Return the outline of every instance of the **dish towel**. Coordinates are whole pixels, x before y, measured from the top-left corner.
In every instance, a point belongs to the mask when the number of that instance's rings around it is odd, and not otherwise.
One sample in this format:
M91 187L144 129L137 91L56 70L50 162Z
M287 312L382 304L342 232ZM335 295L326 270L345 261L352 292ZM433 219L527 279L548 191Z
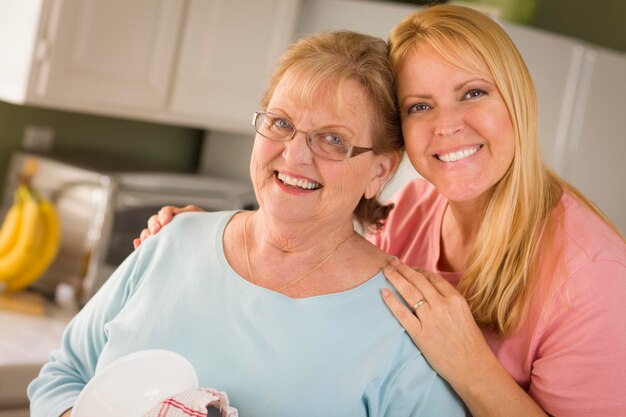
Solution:
M228 417L238 417L238 410L229 406L229 401L226 393L209 388L201 388L183 392L165 400L150 410L144 417L209 417L213 416Z

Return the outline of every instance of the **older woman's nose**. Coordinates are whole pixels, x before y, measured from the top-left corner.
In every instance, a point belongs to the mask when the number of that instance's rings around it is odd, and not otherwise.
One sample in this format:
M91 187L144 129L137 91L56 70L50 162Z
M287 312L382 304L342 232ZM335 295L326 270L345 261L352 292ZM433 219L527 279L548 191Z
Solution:
M288 163L293 165L304 164L309 164L313 162L313 155L307 143L307 135L301 131L297 131L294 137L289 141L285 143L285 148L283 152L283 156Z

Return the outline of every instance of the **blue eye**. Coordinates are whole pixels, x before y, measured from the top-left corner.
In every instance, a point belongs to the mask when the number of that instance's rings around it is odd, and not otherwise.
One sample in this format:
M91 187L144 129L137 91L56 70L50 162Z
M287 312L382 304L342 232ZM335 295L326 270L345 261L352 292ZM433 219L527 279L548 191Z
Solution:
M427 110L431 109L431 106L427 104L422 102L423 103L417 103L410 106L407 110L407 114L411 114L416 113L427 111Z
M272 126L279 129L292 129L292 125L291 124L288 120L280 118L275 118L272 122Z
M279 117L275 116L268 119L268 127L271 131L281 135L290 135L294 128L292 124L289 120Z
M319 134L318 137L322 139L326 144L338 147L344 147L344 140L340 137L330 132L326 132L326 133Z
M463 97L463 99L467 100L468 99L472 99L480 97L487 95L487 92L481 89L472 89L468 91L467 91Z

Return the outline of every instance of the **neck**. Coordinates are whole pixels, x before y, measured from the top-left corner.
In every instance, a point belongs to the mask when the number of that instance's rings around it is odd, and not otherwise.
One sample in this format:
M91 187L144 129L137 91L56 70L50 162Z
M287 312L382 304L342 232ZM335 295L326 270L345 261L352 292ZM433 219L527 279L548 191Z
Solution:
M334 228L331 235L323 234L325 227L312 234L302 234L303 230L296 227L289 228L289 236L273 234L268 234L268 230L276 232L271 223L265 222L262 214L258 212L246 217L243 230L244 247L248 279L254 284L260 285L278 292L285 290L290 291L300 284L313 278L317 271L332 263L333 257L340 247L352 237L356 235L350 222L350 228Z
M483 220L485 207L484 205L480 205L450 202L446 211L445 215L448 226L452 228L459 237L465 246L472 246L475 240Z
M483 201L479 202L454 202L450 201L446 210L441 228L441 252L439 264L439 269L447 271L461 272L466 269L468 257L473 248L484 217L484 212L486 208L487 202Z
M301 255L305 262L308 255L313 263L338 244L355 233L351 219L341 222L324 222L313 219L309 222L285 223L269 219L261 210L251 214L249 222L249 236L254 240L255 251L262 255L274 256L289 255Z

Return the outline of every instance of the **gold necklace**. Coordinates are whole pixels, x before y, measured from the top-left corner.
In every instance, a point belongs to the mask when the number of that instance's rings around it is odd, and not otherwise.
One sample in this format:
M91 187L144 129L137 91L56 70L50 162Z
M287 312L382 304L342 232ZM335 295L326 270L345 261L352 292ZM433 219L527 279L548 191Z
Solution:
M289 287L295 284L319 268L332 258L337 249L354 235L353 233L341 242L331 251L329 255L311 269L308 271L302 274L292 281L281 287L272 291L280 292ZM250 219L251 215L248 215L244 223L243 236L244 234L244 244L246 256L246 260L249 277L251 283L256 285L254 278L251 271L247 235L248 220Z

